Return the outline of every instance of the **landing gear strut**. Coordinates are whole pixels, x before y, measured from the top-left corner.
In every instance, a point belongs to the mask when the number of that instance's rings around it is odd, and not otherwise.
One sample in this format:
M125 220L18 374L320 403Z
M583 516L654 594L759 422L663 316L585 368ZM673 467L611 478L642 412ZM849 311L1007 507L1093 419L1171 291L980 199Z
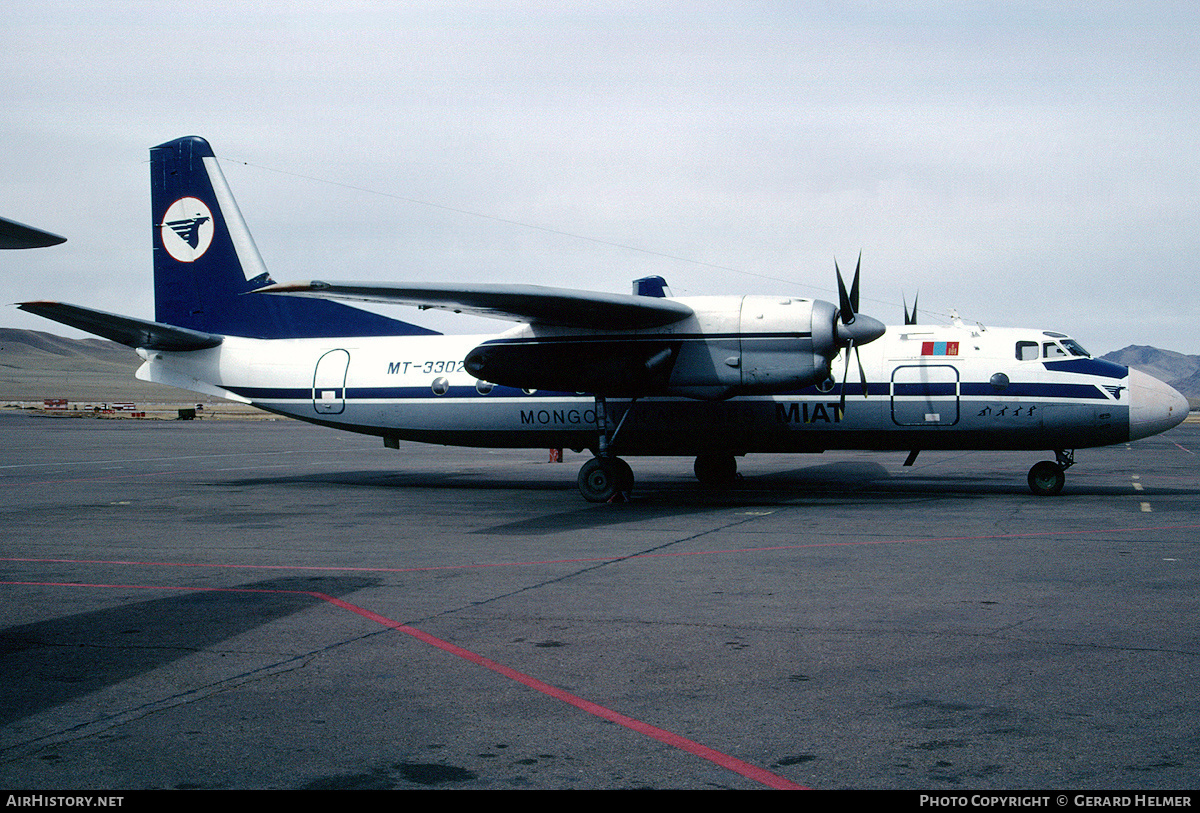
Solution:
M1056 461L1042 461L1035 464L1030 470L1028 476L1028 484L1033 493L1040 496L1054 496L1061 492L1065 483L1065 470L1074 464L1074 451L1056 450Z
M577 484L582 495L588 502L599 503L614 501L619 497L626 498L634 484L634 476L631 467L623 460L614 456L611 451L611 444L634 406L632 401L615 429L611 426L607 413L604 396L595 396L598 435L598 454L582 466L577 477Z

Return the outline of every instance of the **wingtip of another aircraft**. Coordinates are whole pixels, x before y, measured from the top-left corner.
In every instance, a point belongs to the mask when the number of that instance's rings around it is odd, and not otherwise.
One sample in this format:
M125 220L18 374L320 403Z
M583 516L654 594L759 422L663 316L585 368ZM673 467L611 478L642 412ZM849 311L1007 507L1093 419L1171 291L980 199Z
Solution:
M60 235L42 230L4 217L0 217L0 248L7 249L23 249L48 247L65 243L68 239Z

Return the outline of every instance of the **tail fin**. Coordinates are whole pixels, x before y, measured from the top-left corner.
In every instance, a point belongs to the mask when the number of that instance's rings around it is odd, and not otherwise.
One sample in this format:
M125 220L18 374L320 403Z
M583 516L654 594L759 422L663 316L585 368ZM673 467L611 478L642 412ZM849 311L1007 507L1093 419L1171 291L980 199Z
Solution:
M262 338L305 338L433 334L429 330L333 301L282 297L243 296L272 282L226 182L211 147L204 139L192 136L179 139L151 148L154 266L156 321L207 333Z

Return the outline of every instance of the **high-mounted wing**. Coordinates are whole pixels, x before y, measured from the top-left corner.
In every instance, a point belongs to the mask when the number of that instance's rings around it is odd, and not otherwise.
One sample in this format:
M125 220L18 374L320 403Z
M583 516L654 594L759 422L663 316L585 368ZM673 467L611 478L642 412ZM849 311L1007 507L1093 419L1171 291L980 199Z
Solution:
M605 330L624 330L654 328L680 321L692 315L694 310L684 304L668 298L605 293L527 285L410 283L390 284L310 281L300 283L278 284L258 289L256 293L319 297L416 306L423 309L438 309L542 325Z
M36 301L19 303L18 308L94 334L133 348L142 348L167 351L187 351L215 347L223 342L222 336L156 322L128 317L59 302Z

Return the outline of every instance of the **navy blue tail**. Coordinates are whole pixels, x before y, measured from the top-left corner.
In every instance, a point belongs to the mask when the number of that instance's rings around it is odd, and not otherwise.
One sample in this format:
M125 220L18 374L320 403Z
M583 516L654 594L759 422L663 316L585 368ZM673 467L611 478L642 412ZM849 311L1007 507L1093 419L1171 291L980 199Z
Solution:
M435 334L430 330L328 300L243 295L272 282L239 211L208 142L193 135L151 148L154 265L156 321L208 333L259 338L307 338Z

